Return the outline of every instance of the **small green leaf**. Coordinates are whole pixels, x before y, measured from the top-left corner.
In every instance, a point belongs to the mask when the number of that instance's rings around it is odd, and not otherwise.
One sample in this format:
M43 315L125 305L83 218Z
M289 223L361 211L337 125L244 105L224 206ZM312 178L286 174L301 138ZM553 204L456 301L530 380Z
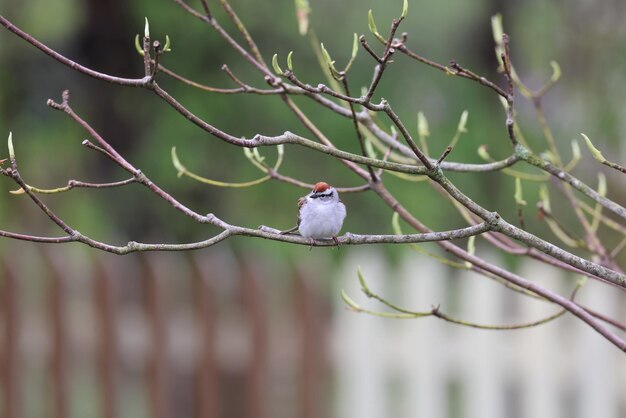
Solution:
M375 35L378 34L377 28L375 22L372 9L371 8L368 12L368 24L370 32Z
M473 235L469 237L467 246L467 250L470 255L474 255L475 253L475 240L476 236L474 235Z
M342 289L340 291L340 295L342 299L347 306L353 310L358 312L361 311L361 307L348 296L346 292Z
M362 292L368 297L372 297L372 293L368 287L363 276L361 271L360 266L357 266L357 273Z
M287 57L287 65L289 70L292 71L293 71L292 60L293 51L290 51Z
M549 61L553 71L551 78L551 82L556 82L560 79L561 75L561 69L559 65L555 60Z
M352 50L351 57L346 66L344 70L344 73L348 73L355 60L358 53L358 37L356 33L354 33L353 45Z
M424 114L420 111L417 116L418 130L418 135L423 138L430 136L429 127L428 122Z
M404 0L403 5L403 7L402 12L400 17L403 19L406 17L408 10L408 0Z
M171 150L171 154L172 162L177 171L177 177L180 178L184 174L185 170L185 168L181 163L177 155L176 151L176 147L174 145Z
M149 38L150 36L149 27L149 23L147 17L145 17L144 37Z
M351 58L354 59L356 58L358 51L358 38L357 33L354 33L353 47L352 49Z
M480 146L479 147L477 151L478 155L484 160L489 161L491 158L488 152L488 148L486 144L485 146L484 144Z
M15 155L12 138L12 132L10 132L8 138L8 148L10 160L15 160Z
M467 133L466 125L468 117L468 111L464 110L462 114L458 125L457 130L460 133Z
M166 41L163 50L165 52L170 52L171 50L171 42L169 37L166 33Z
M573 155L572 159L576 161L580 160L581 158L581 152L580 147L577 141L574 139L571 144L572 150L572 155Z
M491 20L492 32L495 44L495 51L497 60L499 64L498 71L502 72L504 69L502 58L502 54L504 53L503 38L504 31L503 30L503 24L502 15L498 13L492 16Z
M144 56L144 52L143 49L140 44L139 35L137 34L135 38L135 47L138 53L142 56Z
M321 48L322 54L326 63L329 67L335 63L333 62L331 58L323 43L320 44Z
M272 65L274 70L276 74L281 75L285 74L284 73L278 63L278 59L277 54L274 54L272 58Z
M596 148L588 137L583 133L581 133L581 134L585 140L587 146L593 157L598 161L602 163L606 161L606 160L600 151Z
M266 172L266 167L262 164L260 163L256 157L257 154L258 156L258 150L256 154L256 156L254 150L250 148L244 147L243 149L245 157L249 160L251 164L252 164L260 170L264 172ZM279 151L280 153L280 148Z
M519 177L515 177L515 189L514 198L517 206L524 206L528 203L523 199L522 188L521 180Z
M266 157L261 156L261 155L258 148L253 148L252 151L255 159L260 163L264 162L265 158Z
M501 104L505 110L508 110L509 105L508 104L507 100L503 97L502 96L498 96L499 100L500 100Z
M546 212L551 213L551 208L549 194L547 187L544 183L540 186L539 193L540 199L544 209Z
M336 79L340 79L340 75L338 71L335 67L334 65L335 61L333 61L325 47L323 43L320 44L321 50L324 60L326 63L330 71L332 76Z
M503 30L503 23L502 16L499 12L491 17L491 23L493 36L494 40L497 45L501 44L504 31Z
M603 173L598 173L598 189L597 191L600 196L605 197L607 192L607 185L606 178Z
M387 42L386 41L380 34L377 30L377 28L374 19L372 10L370 9L368 12L368 24L370 31L381 43L385 44Z
M402 235L402 232L400 227L399 218L399 214L396 212L394 212L392 216L392 228L394 232L394 234L398 235Z

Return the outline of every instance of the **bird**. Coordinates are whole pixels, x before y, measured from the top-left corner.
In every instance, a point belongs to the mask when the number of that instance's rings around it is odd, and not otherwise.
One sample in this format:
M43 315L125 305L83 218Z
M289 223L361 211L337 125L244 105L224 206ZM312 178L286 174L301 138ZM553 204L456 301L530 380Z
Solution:
M286 234L292 232L297 229L302 237L307 238L312 246L316 239L331 239L339 246L339 242L337 236L341 229L346 215L346 207L340 199L337 190L325 182L318 182L314 186L311 192L298 200L298 221L297 226L281 233Z

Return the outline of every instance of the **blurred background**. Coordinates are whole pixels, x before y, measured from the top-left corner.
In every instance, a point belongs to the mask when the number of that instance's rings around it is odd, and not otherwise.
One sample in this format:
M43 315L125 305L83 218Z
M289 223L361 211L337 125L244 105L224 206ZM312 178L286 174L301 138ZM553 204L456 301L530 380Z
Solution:
M342 287L363 306L370 306L359 293L356 271L358 264L374 288L408 307L423 311L437 304L463 318L495 324L533 320L555 312L555 308L524 299L487 280L450 269L407 247L313 249L239 237L205 250L187 254L139 254L117 257L72 244L51 247L0 239L0 325L1 409L7 417L68 416L137 417L477 417L626 417L626 362L618 350L578 321L567 316L540 328L514 332L467 330L432 319L401 321L369 317L347 311L338 296ZM126 158L177 199L200 213L212 212L233 224L254 227L263 223L284 230L295 223L297 199L307 191L274 181L245 189L219 189L177 177L169 155L174 145L182 162L193 172L221 181L247 181L261 176L239 150L205 134L148 91L106 84L69 70L2 28L0 32L0 138L11 130L22 175L29 184L46 189L65 185L69 179L104 183L127 178L116 165L80 145L87 135L66 117L44 105L48 98L60 101L61 91L70 89L72 106ZM559 62L563 77L544 99L545 112L565 160L571 158L571 141L584 131L612 161L626 162L626 84L622 82L626 69L626 11L618 1L593 1L410 0L408 17L399 30L409 33L409 47L418 53L445 65L451 59L503 85L494 56L490 17L502 12L518 75L535 90L551 77L550 60ZM169 0L54 0L0 0L1 13L22 29L69 58L95 70L124 77L141 77L144 66L132 43L149 17L152 39L172 38L172 50L161 62L183 76L216 87L236 87L220 69L224 63L246 83L264 88L263 78L209 28ZM475 83L451 77L397 55L376 95L388 99L413 133L417 133L417 112L422 111L430 123L430 152L436 156L450 143L463 110L469 111L468 129L449 160L481 163L476 149L485 143L496 160L510 154L502 107L493 93ZM198 241L214 234L215 229L193 223L138 185L106 190L77 189L65 194L43 196L47 204L76 230L107 243ZM276 135L287 130L309 136L277 96L210 95L161 75L157 82L192 112L235 136ZM325 82L307 38L298 35L294 1L233 0L232 4L267 60L276 52L283 61L292 49L295 74L310 85ZM310 0L310 25L341 68L350 56L353 32L369 35L366 12L371 8L383 35L403 2ZM410 183L386 175L387 187L422 221L434 229L450 229L464 224L453 207L425 183ZM359 179L334 160L300 147L288 146L281 172L310 183L323 180L340 187L360 185ZM0 229L56 236L59 231L27 198L8 194L15 184L6 179L0 180ZM469 196L508 219L516 220L512 178L501 174L450 175ZM356 233L391 233L391 210L370 193L341 196L349 209L344 230ZM341 149L359 152L352 124L300 97L294 100ZM484 249L478 253L566 295L577 278ZM626 318L623 292L589 282L580 293L580 300L623 322ZM583 147L583 157L573 174L595 186L599 170L607 176L609 197L624 205L626 198L619 173L598 166ZM531 104L519 98L516 106L522 132L536 151L547 148ZM535 215L538 185L525 182L526 224L531 232L556 240ZM373 64L361 50L349 79L353 93L370 82ZM240 40L217 1L208 1L216 17L229 32ZM553 206L565 224L575 219L566 205ZM622 237L600 230L603 241L612 249ZM267 147L260 152L272 163L276 152Z

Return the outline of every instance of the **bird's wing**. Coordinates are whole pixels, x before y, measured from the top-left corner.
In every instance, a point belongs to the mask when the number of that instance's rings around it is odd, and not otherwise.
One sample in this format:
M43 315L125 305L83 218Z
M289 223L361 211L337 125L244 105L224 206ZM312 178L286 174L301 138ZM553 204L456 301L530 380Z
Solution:
M301 221L300 216L300 211L304 204L306 204L306 197L303 197L298 199L298 214L297 225L287 230L283 231L281 231L281 234L287 234L295 231L298 230Z

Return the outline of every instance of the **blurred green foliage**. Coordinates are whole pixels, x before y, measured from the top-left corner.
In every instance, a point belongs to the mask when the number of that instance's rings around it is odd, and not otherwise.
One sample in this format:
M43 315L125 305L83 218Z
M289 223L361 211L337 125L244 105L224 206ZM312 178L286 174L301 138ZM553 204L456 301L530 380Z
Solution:
M285 229L295 224L297 198L307 191L272 181L246 190L209 187L177 176L170 159L170 148L176 145L180 159L190 170L209 178L233 182L250 180L263 175L244 158L243 151L215 139L184 119L148 91L115 86L80 75L49 58L4 29L0 33L0 135L12 130L23 177L37 187L57 187L74 178L86 181L117 181L128 177L119 168L79 144L87 135L66 117L45 107L46 98L60 99L61 90L70 89L72 106L126 157L177 199L202 213L214 212L229 222L252 227L263 224ZM570 154L570 141L582 131L588 133L604 151L625 154L619 141L626 129L623 119L626 84L621 82L626 65L623 40L623 12L618 2L606 2L590 7L587 1L544 1L447 0L436 2L409 1L409 13L399 32L408 32L410 48L444 65L451 59L502 84L493 50L490 16L502 11L506 31L511 35L513 60L520 76L536 89L550 76L549 60L559 61L564 78L546 98L544 107L566 161ZM70 58L98 70L128 77L140 77L143 63L133 48L134 35L143 31L143 16L149 17L152 39L172 38L172 52L164 56L162 64L186 77L215 87L236 87L219 68L226 63L240 79L254 86L266 87L258 72L206 25L182 11L173 1L71 0L27 0L2 5L2 13L23 29ZM431 155L438 156L453 138L462 110L469 110L468 130L448 159L453 161L482 162L475 150L486 143L493 158L503 158L510 153L501 104L492 92L472 82L448 76L397 54L374 97L388 99L416 137L418 110L429 119ZM69 224L97 239L120 243L130 240L173 242L203 239L214 231L209 227L195 224L136 184L126 188L101 191L79 190L45 199ZM157 81L185 106L209 123L237 136L276 135L288 130L310 137L277 96L219 95L197 91L161 74ZM313 85L325 81L307 38L298 34L293 0L270 2L235 0L231 3L258 44L267 62L276 52L285 68L288 51L294 51L293 64L298 78ZM350 57L353 33L364 34L377 46L367 28L367 9L373 9L379 31L386 34L391 19L399 15L403 2L310 0L310 25L341 69ZM463 222L451 205L425 182L412 184L387 175L384 179L392 192L425 223L436 229L459 227ZM288 145L282 172L307 182L324 180L338 186L353 186L361 183L338 162L316 152ZM479 203L515 220L513 178L499 174L450 174L457 185ZM390 233L391 212L373 194L344 195L349 213L344 230L360 233ZM5 179L0 184L0 216L3 228L22 231L58 233L23 197L6 194L15 186ZM299 96L294 100L340 148L358 153L358 143L351 123ZM537 152L547 148L529 103L517 102L522 131ZM353 94L370 82L374 62L362 49L349 76ZM538 186L523 182L530 231L541 231L544 225L534 219ZM297 252L303 249L236 238L231 245ZM575 173L593 184L597 170L606 171L587 156ZM215 16L236 39L242 40L216 1L209 1ZM616 174L608 172L610 197L624 201ZM275 149L265 148L260 150L272 163L276 157Z

